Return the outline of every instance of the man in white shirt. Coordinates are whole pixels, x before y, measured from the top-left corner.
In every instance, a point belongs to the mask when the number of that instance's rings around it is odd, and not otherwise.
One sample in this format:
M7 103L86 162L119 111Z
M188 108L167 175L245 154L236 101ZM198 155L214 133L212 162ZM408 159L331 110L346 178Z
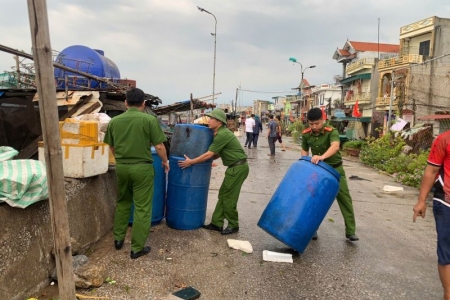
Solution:
M251 117L246 119L245 123L246 137L246 141L244 147L247 147L247 143L250 150L252 148L251 145L253 138L253 130L255 126L254 114L251 114Z

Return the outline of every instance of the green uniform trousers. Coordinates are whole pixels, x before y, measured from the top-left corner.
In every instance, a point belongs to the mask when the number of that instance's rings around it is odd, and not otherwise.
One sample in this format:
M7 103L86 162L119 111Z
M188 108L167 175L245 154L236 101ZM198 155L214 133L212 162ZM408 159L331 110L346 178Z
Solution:
M133 224L131 232L131 251L137 252L143 250L150 231L151 223L153 194L154 192L154 180L155 172L152 164L143 164L116 164L116 175L119 195L116 206L113 232L115 240L120 241L125 239L126 234L130 217L131 208L134 201L134 205Z
M227 168L223 182L219 190L218 199L212 218L211 223L222 228L224 224L224 219L228 219L228 227L233 228L238 228L239 226L237 204L242 185L249 173L249 167L248 163L243 163L245 164Z
M352 200L348 187L346 175L343 166L340 166L334 169L340 174L340 184L339 191L336 198L340 209L344 219L345 225L346 234L350 235L355 234L356 225L353 207Z

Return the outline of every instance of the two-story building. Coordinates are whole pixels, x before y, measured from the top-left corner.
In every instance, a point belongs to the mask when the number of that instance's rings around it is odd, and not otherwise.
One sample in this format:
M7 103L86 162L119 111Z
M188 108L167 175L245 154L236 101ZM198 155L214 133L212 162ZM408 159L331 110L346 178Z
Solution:
M372 131L371 120L377 94L378 75L377 66L378 58L385 57L397 56L399 51L399 45L352 41L347 40L342 49L337 49L334 53L333 57L338 63L342 63L342 75L343 79L340 81L341 87L341 101L346 108L352 108L358 100L359 111L362 113L362 118L355 121L363 124L355 124L355 129L359 132L358 137L365 137L368 133Z
M306 116L308 111L311 107L310 103L312 99L312 90L315 86L310 85L310 83L305 79L300 83L298 88L299 92L296 96L291 96L291 101L290 103L292 107L293 113L296 119L300 119L306 122Z
M332 114L332 112L336 106L340 106L341 100L341 88L336 85L326 84L322 84L315 88L312 93L312 98L310 103L311 107L318 107L322 109L327 112L327 117L330 118Z
M262 116L269 113L269 107L271 103L272 105L271 101L265 100L254 100L253 103L253 110L254 114L258 116Z
M388 115L388 110L392 111L392 117L400 117L409 122L412 126L419 122L430 122L443 118L439 113L436 118L436 111L448 110L449 104L450 85L448 77L450 72L450 20L434 16L405 26L400 28L400 51L397 56L380 60L378 64L379 79L376 109L384 118L385 131ZM447 126L442 126L441 130L433 130L437 133L448 130ZM391 124L396 123L392 120Z

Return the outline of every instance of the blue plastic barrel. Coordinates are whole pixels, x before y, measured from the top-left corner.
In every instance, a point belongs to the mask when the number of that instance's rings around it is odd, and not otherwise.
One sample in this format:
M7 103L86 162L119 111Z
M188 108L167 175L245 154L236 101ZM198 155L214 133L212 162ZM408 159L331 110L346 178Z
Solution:
M155 172L154 185L154 189L152 209L152 218L151 220L153 226L159 224L164 217L165 213L166 186L166 174L162 165L162 161L158 155L155 148L151 147L152 156L153 160L153 164ZM133 204L129 221L131 225L133 222L133 218L134 206Z
M302 254L315 232L316 232L331 206L339 190L339 186L340 174L326 163L320 162L318 165L311 163L311 158L306 156L291 165L272 197L264 211L257 225L274 237Z
M168 177L168 183L166 207L166 222L169 227L182 230L191 230L200 228L204 224L206 216L207 201L211 171L211 161L195 164L185 169L181 169L178 165L178 162L184 160L184 157L180 157L170 156L169 162L170 164L170 171Z
M54 62L64 65L64 66L96 76L115 80L120 79L120 71L113 61L104 56L104 52L102 50L92 49L88 47L80 45L74 45L64 49L56 58ZM107 84L98 82L94 80L89 80L79 74L60 69L55 66L54 73L57 88L65 88L65 77L68 76L68 87L71 89L80 89L81 87L100 88L105 88Z
M194 158L199 156L207 151L213 140L213 131L207 127L201 125L187 124L178 124L175 125L173 134L171 139L170 152L170 156L180 157L184 157L185 154L190 158Z

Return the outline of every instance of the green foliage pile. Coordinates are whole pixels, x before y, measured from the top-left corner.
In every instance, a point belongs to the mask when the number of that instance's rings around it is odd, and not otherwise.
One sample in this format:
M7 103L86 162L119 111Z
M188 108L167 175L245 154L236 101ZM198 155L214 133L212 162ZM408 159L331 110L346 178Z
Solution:
M288 129L291 133L294 140L294 141L298 141L301 135L301 133L304 129L304 126L302 122L300 121L296 121L296 122L289 125Z
M367 142L363 140L354 140L352 141L348 141L344 143L343 148L344 149L360 149L364 146L363 145L367 144Z
M404 154L402 151L406 143L400 136L395 137L390 134L387 134L378 139L370 138L367 139L367 143L362 145L360 155L360 159L364 164L368 165L392 175L396 181L409 186L419 187L427 162L429 151L422 151L419 153Z

